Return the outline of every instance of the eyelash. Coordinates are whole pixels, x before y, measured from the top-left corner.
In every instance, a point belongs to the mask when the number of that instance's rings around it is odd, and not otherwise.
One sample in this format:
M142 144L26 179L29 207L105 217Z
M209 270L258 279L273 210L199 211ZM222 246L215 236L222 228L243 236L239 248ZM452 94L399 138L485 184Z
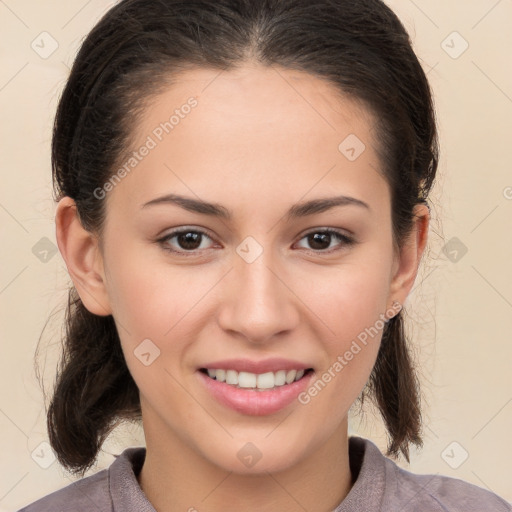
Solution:
M342 242L341 247L336 249L322 250L306 249L307 252L315 254L330 254L339 251L346 247L351 247L357 243L355 239L340 231L330 228L323 229L316 229L304 234L301 240L313 234L327 234L337 238ZM192 233L200 234L202 236L212 239L206 232L200 229L181 228L171 232L156 241L164 250L176 255L181 256L190 257L197 256L198 249L189 251L171 249L168 244L169 240L181 234Z

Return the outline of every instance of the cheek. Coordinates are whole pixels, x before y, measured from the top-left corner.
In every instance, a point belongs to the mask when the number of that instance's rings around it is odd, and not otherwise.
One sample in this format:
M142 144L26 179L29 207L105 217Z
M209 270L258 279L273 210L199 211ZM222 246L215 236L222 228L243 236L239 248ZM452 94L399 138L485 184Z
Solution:
M193 341L190 329L190 319L194 317L194 312L200 309L198 303L205 290L199 286L195 286L185 271L160 264L158 266L149 264L145 261L139 260L133 255L127 260L118 260L115 268L110 274L110 293L113 303L113 315L115 320L127 366L141 393L155 401L162 400L160 407L166 408L166 396L180 397L184 394L175 377L180 375L179 366L186 366L189 347ZM188 400L186 395L178 400Z
M317 384L304 398L303 403L311 401L315 408L321 408L323 413L343 415L360 393L368 379L376 359L385 325L389 286L387 261L370 261L366 265L362 259L355 263L348 263L323 278L318 275L314 287L312 282L301 291L303 297L308 297L307 305L315 313L317 326L319 322L327 328L322 330L322 344L327 356L323 366L317 373L316 380ZM323 410L332 407L329 411Z
M317 318L327 329L330 351L343 350L347 342L355 338L361 333L375 325L379 318L386 311L389 290L388 269L385 263L371 262L365 265L363 261L353 262L348 262L335 270L331 269L316 274L314 280L304 279L302 286L297 280L297 288L306 305L314 312Z
M134 256L127 259L118 260L113 270L109 276L109 296L112 301L112 307L115 319L125 326L132 336L155 338L159 340L164 340L181 320L186 318L187 313L191 311L201 298L201 294L207 286L205 282L206 273L202 280L203 285L200 291L190 278L190 273L171 265L153 264L143 259L138 259Z

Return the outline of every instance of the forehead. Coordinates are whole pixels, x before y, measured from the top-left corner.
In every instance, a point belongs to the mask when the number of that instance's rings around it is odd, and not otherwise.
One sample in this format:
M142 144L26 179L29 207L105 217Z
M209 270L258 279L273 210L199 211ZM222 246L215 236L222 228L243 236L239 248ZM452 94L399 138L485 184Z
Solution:
M129 189L131 202L141 203L165 192L189 192L205 199L234 205L237 197L295 202L309 193L321 196L333 191L358 197L369 202L372 195L382 195L382 189L387 186L379 172L380 165L375 146L374 121L370 112L361 104L345 96L331 83L305 72L277 67L248 64L234 70L224 71L202 68L187 70L174 77L172 83L149 102L138 124L134 129L131 150L138 152L144 145L152 147L137 162L122 187Z
M212 125L228 134L242 126L253 133L272 134L272 129L279 131L282 136L292 136L296 133L312 135L319 131L323 134L330 131L341 137L347 128L369 142L369 132L373 131L374 120L371 114L360 101L343 93L338 87L322 78L302 71L278 67L248 63L230 71L205 68L191 68L174 76L172 85L156 96L145 113L142 124L137 131L142 136L181 107L192 97L197 100L199 108L194 108L192 113L210 121L203 129L208 130ZM196 131L200 127L193 125ZM282 132L287 127L287 133Z

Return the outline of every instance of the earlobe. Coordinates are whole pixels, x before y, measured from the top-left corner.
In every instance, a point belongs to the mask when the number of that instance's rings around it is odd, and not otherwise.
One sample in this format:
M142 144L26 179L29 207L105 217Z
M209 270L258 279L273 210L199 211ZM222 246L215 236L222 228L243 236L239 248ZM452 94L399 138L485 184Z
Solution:
M90 312L100 316L106 316L112 313L106 288L102 256L98 244L97 236L85 229L80 221L74 200L66 196L59 201L56 213L56 237L59 250L66 264L68 271L84 305Z
M414 284L425 247L427 242L430 217L429 207L424 204L417 204L414 210L415 223L409 236L401 249L400 254L397 260L397 265L392 280L390 288L390 302L397 301L403 304L410 292Z

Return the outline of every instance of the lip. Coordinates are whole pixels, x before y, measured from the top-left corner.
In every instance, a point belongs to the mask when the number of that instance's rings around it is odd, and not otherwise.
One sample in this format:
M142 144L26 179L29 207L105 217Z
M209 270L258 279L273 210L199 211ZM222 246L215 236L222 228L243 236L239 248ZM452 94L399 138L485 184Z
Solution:
M275 358L258 361L240 358L238 359L220 360L204 364L199 368L212 369L222 369L248 372L258 374L270 372L276 372L280 370L290 370L294 369L298 370L312 368L312 366L288 359L279 358Z
M254 416L263 416L272 414L282 410L294 402L301 393L309 386L312 379L315 374L314 371L308 372L300 379L292 383L277 387L271 390L262 390L238 388L211 378L206 374L198 370L197 373L201 381L209 394L221 404L230 408L242 414ZM287 368L290 369L307 369L302 365L299 367ZM265 373L260 371L255 372L251 373ZM218 368L226 368L224 365ZM280 369L286 369L281 366Z

